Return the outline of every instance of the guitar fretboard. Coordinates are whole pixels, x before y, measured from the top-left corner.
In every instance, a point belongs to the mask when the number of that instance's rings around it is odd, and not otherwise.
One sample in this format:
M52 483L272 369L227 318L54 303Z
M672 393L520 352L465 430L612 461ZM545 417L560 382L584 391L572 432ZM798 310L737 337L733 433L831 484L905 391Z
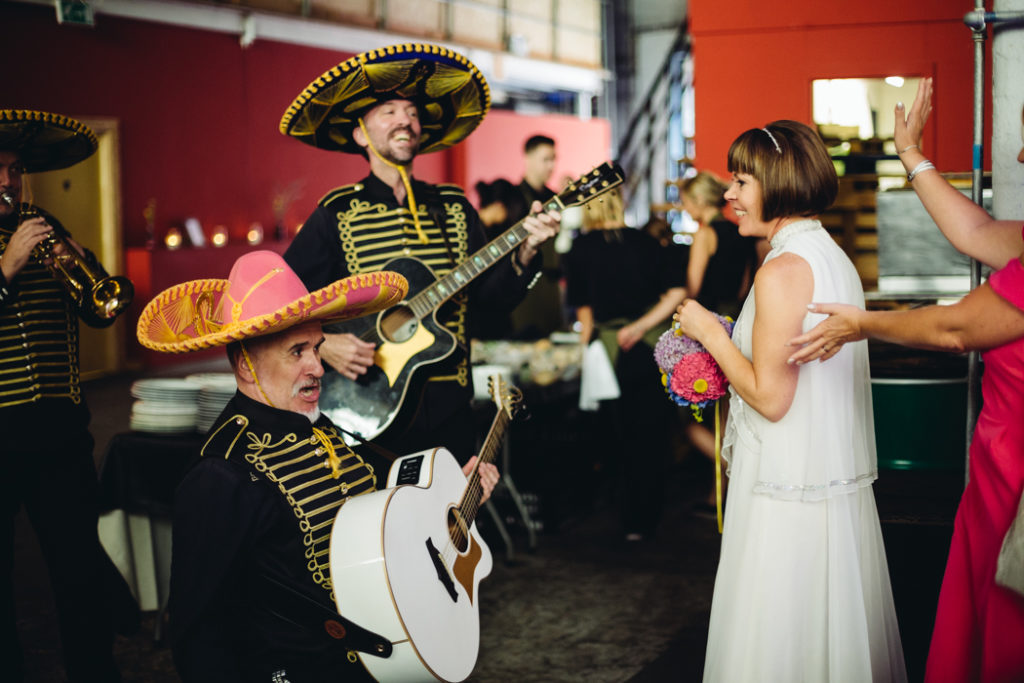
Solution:
M459 506L468 527L475 519L481 505L482 489L479 473L480 464L493 463L502 444L504 434L511 420L511 416L504 410L499 407L498 411L478 456L479 460L471 475L462 501Z
M524 226L521 220L449 272L408 301L408 306L417 318L421 319L430 314L466 286L474 279L490 268L526 240L530 234ZM559 197L552 197L544 207L544 211L561 210L565 206Z

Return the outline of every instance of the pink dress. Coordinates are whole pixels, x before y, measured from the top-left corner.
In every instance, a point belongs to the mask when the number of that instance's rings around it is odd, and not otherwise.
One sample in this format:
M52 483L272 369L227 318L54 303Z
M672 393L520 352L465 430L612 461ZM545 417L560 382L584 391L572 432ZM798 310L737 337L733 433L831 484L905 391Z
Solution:
M970 478L957 512L950 553L943 580L925 678L926 682L1024 681L1024 597L994 583L998 555L1004 537L1016 513L1024 486L1024 338L985 352L982 386L984 405L977 422L970 450ZM990 278L989 283L997 295L1024 310L1024 268L1016 258Z

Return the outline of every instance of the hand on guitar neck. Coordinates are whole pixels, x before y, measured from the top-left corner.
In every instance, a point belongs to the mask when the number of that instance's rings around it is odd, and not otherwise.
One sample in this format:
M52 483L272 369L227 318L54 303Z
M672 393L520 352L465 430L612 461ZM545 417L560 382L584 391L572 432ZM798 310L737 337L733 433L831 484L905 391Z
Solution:
M488 500L500 477L496 466L487 462L479 464L479 477L482 490L482 494L480 502L482 504ZM469 460L461 469L468 479L477 465L478 460L478 456L474 455Z
M536 254L541 244L557 235L560 228L561 215L559 211L551 210L545 212L542 204L538 201L534 201L529 214L521 223L529 234L525 240L520 246L517 256L521 266L526 267Z
M322 360L327 363L343 376L351 380L356 380L360 375L364 375L374 363L374 352L376 345L370 342L364 341L350 333L343 333L339 334L325 333L325 341L320 347L320 355Z

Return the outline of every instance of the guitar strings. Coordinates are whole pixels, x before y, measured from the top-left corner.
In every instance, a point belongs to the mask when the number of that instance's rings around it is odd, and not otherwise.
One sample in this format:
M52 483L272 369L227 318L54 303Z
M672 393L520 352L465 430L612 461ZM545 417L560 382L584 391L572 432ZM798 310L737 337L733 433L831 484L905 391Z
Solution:
M499 406L498 410L475 465L469 477L463 501L456 508L458 512L454 529L450 530L448 542L441 554L447 566L451 567L456 557L460 555L459 546L465 546L468 551L469 528L475 519L480 507L483 490L480 479L479 466L483 463L489 463L493 461L498 449L498 440L491 438L495 433L507 427L511 419ZM515 398L510 396L506 400ZM466 514L467 510L472 514Z

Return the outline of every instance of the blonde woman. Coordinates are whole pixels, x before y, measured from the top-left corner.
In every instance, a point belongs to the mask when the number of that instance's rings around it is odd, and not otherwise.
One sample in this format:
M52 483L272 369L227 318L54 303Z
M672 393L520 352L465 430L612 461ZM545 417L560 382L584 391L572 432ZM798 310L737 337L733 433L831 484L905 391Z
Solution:
M700 225L693 238L687 271L687 284L688 296L695 299L710 310L735 319L749 287L756 264L756 239L740 235L736 225L721 214L726 202L724 196L727 186L710 172L700 171L697 175L687 179L681 184L681 200L685 211Z

